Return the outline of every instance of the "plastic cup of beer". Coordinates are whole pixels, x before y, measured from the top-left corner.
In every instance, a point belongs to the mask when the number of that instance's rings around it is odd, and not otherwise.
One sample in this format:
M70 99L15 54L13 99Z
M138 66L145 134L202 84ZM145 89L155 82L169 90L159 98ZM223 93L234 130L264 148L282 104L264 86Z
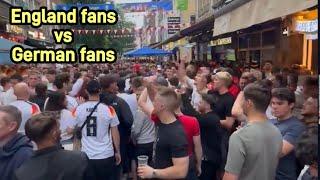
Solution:
M143 166L148 165L148 156L144 155L141 155L137 157L138 161L138 166Z

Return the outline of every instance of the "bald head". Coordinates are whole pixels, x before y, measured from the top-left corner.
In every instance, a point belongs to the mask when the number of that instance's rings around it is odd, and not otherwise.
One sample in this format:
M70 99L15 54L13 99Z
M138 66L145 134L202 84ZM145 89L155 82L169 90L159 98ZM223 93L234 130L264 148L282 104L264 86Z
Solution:
M28 85L25 83L17 83L14 87L14 93L17 97L17 99L19 99L28 100L30 95Z

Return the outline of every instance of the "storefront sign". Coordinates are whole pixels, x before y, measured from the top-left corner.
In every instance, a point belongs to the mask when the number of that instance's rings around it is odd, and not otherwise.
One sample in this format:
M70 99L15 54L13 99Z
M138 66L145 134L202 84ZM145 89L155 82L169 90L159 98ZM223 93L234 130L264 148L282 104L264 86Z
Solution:
M13 25L9 25L8 23L7 27L7 31L10 32L12 32L18 34L23 34L23 28L18 27L20 26Z
M309 33L318 31L318 19L314 20L306 21L296 21L295 31L296 29L296 31Z
M232 42L232 38L230 37L226 38L224 38L215 40L210 42L210 46L215 46L222 45L231 44Z
M168 34L174 34L180 31L180 29L181 17L168 17L167 21L168 29Z

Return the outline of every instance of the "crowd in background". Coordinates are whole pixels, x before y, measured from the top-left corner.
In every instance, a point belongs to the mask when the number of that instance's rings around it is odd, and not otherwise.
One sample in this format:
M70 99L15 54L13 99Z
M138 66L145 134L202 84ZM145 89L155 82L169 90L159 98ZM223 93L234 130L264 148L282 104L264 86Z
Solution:
M151 179L196 179L205 180L222 179L226 180L241 179L249 180L253 179L300 180L318 179L318 167L317 160L319 112L318 103L319 93L318 76L304 75L297 67L287 68L275 68L271 61L266 61L261 68L237 67L227 66L213 61L207 62L186 63L183 59L178 62L132 61L121 61L115 64L72 65L58 66L17 65L0 67L0 179L6 180L15 179L26 179L30 180L43 179ZM137 163L140 155L148 155L148 165L141 166Z

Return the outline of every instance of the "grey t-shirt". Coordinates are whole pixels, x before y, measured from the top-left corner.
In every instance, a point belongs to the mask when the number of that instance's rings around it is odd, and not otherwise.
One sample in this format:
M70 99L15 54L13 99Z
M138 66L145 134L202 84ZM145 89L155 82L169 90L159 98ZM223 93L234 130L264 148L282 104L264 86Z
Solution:
M240 180L270 180L275 178L276 170L281 151L282 145L282 137L280 132L274 125L267 121L261 122L249 123L245 126L232 134L229 141L229 150L228 154L227 163L225 167L225 171L238 176Z
M140 110L137 110L134 116L134 121L131 130L131 136L132 140L136 142L138 144L145 144L154 142L155 136L155 128L154 124L146 114Z

